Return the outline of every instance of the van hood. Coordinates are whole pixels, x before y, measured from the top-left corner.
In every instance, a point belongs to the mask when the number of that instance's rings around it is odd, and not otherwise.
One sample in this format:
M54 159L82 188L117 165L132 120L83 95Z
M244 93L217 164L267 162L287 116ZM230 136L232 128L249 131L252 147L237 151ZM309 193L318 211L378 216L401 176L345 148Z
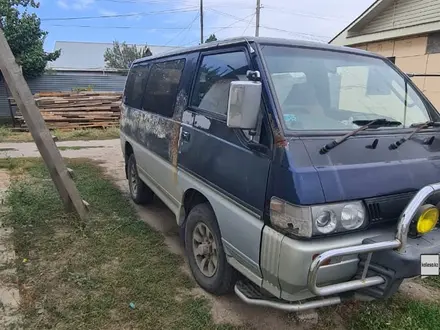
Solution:
M349 139L325 154L320 154L320 149L326 144L332 141L334 137L318 138L300 138L319 177L325 201L332 202L361 199L372 197L417 191L425 185L440 182L440 132L427 132L422 134L418 134L395 150L390 150L389 146L406 135L373 135L356 136ZM371 147L377 138L378 142L375 149ZM434 140L431 145L426 144L433 136ZM289 147L290 153L295 152Z

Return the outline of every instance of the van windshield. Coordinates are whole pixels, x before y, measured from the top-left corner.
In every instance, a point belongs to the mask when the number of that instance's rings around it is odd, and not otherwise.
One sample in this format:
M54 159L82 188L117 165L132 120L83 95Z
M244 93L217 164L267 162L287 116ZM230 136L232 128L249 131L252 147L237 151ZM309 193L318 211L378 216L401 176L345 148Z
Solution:
M290 130L350 130L360 127L352 122L358 120L370 120L382 118L403 123L392 129L408 127L414 124L430 120L429 112L423 101L408 82L383 59L350 53L282 46L275 46L263 45L261 49L275 89L275 93L282 112L286 128Z

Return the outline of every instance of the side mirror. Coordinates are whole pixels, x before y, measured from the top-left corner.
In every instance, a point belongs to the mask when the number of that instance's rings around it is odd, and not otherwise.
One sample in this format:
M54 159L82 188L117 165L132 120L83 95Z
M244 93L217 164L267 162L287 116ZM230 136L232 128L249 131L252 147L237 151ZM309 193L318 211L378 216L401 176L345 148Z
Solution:
M262 86L261 82L249 81L234 81L230 83L230 87L228 103L227 120L227 126L233 128L249 129L251 130L256 128L260 107L262 90Z

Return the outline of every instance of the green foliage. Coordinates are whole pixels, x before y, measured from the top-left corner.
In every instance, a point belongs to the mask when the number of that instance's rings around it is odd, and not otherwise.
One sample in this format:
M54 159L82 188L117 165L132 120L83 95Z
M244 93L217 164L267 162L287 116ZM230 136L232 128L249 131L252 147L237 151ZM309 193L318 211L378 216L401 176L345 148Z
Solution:
M424 279L422 283L424 283L428 284L428 285L436 288L440 288L440 276L431 276L425 279Z
M72 90L74 92L80 92L85 91L83 92L92 91L94 90L94 86L90 85L86 86L88 87L73 87Z
M48 33L40 29L40 20L36 14L29 14L26 7L38 8L40 4L32 0L0 0L0 28L3 28L5 36L14 55L18 64L22 67L23 73L25 77L31 78L39 76L44 73L47 62L56 60L60 55L60 50L50 53L46 53L43 48L44 40Z
M151 56L152 53L147 45L139 49L136 45L128 45L124 42L120 43L117 41L113 41L113 47L107 49L104 55L104 59L108 68L118 69L125 70L129 69L131 63L137 59L144 57Z
M212 34L206 39L205 43L216 41L218 40L216 36L214 35L216 34Z

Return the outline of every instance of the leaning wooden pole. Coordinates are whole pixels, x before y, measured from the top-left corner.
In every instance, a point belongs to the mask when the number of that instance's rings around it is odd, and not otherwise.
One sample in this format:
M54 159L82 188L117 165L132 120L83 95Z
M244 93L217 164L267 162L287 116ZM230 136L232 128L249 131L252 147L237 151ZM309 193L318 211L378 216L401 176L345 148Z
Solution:
M64 203L65 207L69 210L75 210L81 219L84 221L87 215L87 210L76 186L69 174L68 170L56 145L49 130L46 126L43 118L36 104L33 96L25 80L6 39L2 29L0 29L0 70L27 124L29 130L48 169L52 179Z

